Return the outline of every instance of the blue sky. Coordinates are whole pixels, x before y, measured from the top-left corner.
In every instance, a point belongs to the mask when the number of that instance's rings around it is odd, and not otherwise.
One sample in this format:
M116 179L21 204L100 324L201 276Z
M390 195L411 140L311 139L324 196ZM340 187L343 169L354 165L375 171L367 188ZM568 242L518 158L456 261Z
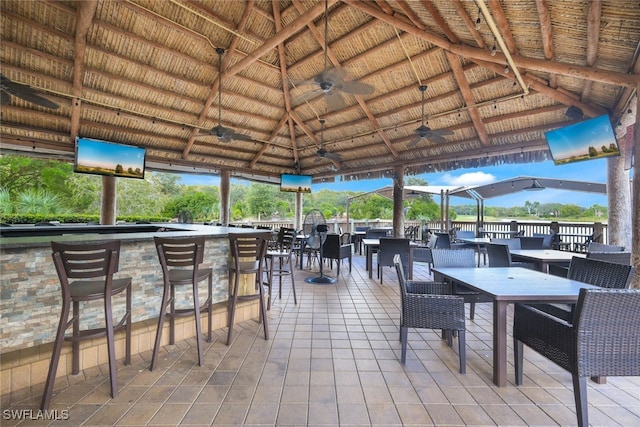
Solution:
M606 183L607 169L606 159L594 160L555 166L551 160L537 163L521 164L508 164L497 166L469 169L460 169L446 172L416 175L417 177L425 179L429 185L480 185L520 176L533 176L543 178L559 178L571 180ZM489 199L485 202L485 206L523 206L526 201L545 203L575 204L586 208L596 204L607 206L607 200L606 195L549 189L537 192L522 192L500 197ZM335 191L372 191L382 187L392 185L392 180L389 178L379 179L318 184L312 185L312 192L316 192L324 188ZM182 183L188 185L202 184L207 185L219 185L219 176L189 175L183 175ZM452 197L450 204L454 205L474 203L467 199Z

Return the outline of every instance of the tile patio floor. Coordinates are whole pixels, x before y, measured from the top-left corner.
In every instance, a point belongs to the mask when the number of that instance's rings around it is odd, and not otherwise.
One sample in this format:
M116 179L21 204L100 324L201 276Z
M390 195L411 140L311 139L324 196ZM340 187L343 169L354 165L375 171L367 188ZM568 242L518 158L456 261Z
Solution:
M384 284L369 279L364 267L364 258L356 255L351 275L346 262L341 270L343 274L336 285L312 285L304 282L305 278L317 275L317 271L297 270L298 305L294 305L288 279L282 300L275 299L269 314L270 340L264 341L261 327L254 321L243 322L234 329L235 339L232 346L226 347L226 329L216 330L213 343L205 343L205 366L198 366L194 338L163 349L156 371L149 372L150 352L134 358L130 366L118 365L119 396L109 398L108 371L106 366L86 371L56 389L51 409L68 411L70 419L55 421L21 421L2 419L1 425L107 425L130 426L192 425L241 426L378 426L535 425L576 425L571 376L525 347L524 385L518 388L513 383L513 353L509 352L509 385L502 388L494 386L491 379L491 305L478 304L474 321L467 319L467 375L458 374L457 342L452 349L442 341L437 332L410 330L408 360L404 367L399 361L397 280L393 269L385 268ZM610 378L602 386L589 381L589 415L593 426L640 426L640 377ZM17 402L3 403L2 410L38 409L40 394ZM428 279L427 269L418 265L415 279Z

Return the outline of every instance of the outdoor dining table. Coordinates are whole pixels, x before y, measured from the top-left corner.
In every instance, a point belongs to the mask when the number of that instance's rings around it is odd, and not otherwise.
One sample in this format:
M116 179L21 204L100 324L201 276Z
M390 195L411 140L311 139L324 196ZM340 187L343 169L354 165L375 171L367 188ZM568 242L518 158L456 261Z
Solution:
M564 266L568 266L571 260L574 256L586 258L586 255L571 252L549 249L512 249L510 252L513 261L533 262L537 264L543 273L548 273L550 263Z
M493 381L497 386L502 387L507 385L507 308L509 304L518 303L575 303L578 299L580 288L597 289L597 287L581 282L520 267L478 268L439 268L433 267L435 280L447 279L459 283L490 297L493 302Z

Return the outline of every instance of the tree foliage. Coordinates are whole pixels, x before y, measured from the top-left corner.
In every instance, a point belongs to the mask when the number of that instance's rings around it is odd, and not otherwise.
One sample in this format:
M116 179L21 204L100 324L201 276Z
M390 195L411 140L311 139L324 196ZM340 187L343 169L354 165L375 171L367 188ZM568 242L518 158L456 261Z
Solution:
M102 192L102 176L74 173L71 164L58 161L8 155L1 155L0 160L0 215L46 215L50 218L56 214L79 218L99 215ZM186 186L180 183L180 175L170 173L148 172L144 180L117 177L116 204L118 218L173 218L188 210L195 221L219 220L220 200L219 188L215 186ZM296 193L280 192L278 185L232 181L230 189L230 221L251 220L294 219ZM303 215L311 209L318 209L328 218L341 218L345 216L349 199L349 215L351 219L391 219L393 214L393 201L381 195L323 189L303 196ZM603 220L608 216L607 207L596 205L586 208L571 204L549 203L542 204L536 201L526 201L524 206L504 207L485 206L485 216L506 218L529 217L552 219L568 218L590 220ZM440 220L440 207L429 193L405 200L406 220ZM477 215L477 206L469 204L450 207L449 217L453 219L458 215ZM424 178L407 177L405 186L424 186L429 184Z

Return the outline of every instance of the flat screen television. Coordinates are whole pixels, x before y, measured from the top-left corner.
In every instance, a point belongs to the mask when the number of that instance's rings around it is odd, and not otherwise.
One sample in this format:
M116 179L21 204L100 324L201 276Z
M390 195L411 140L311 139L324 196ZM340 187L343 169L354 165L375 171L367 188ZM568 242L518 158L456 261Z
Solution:
M555 165L561 165L576 162L620 155L620 151L608 115L603 115L564 127L547 132L545 134L549 149Z
M76 137L75 150L74 171L80 173L95 174L122 177L144 179L145 169L146 150L144 148L80 137Z
M311 193L312 175L281 174L281 179L280 190L284 192L292 192Z

